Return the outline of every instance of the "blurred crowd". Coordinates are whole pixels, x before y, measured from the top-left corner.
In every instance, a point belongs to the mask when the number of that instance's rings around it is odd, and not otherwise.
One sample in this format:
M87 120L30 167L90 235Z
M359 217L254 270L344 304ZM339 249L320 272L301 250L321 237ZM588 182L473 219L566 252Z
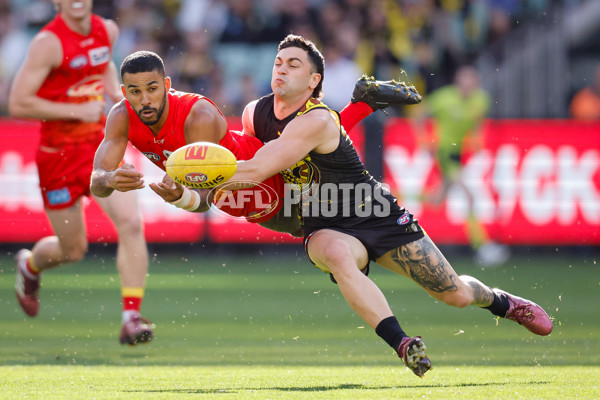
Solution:
M326 57L325 90L325 103L338 110L349 100L355 81L363 72L383 80L394 78L413 83L424 94L451 82L456 70L461 64L471 62L484 49L507 34L518 25L541 16L557 0L134 0L94 0L94 12L117 22L120 28L120 36L114 50L114 57L117 67L127 54L142 49L155 51L164 58L167 70L178 90L197 92L209 96L229 115L240 115L246 102L269 92L270 71L278 42L288 33L300 34L316 42ZM32 36L56 14L50 0L0 0L0 115L6 115L8 93L11 80L22 61Z

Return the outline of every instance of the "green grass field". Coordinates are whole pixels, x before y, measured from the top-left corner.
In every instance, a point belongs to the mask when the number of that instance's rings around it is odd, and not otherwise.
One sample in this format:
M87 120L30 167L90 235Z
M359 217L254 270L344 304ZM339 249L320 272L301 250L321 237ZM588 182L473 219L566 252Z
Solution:
M44 274L40 315L32 319L23 315L14 297L13 258L0 255L0 399L155 399L203 398L228 399L417 399L600 399L600 261L592 256L558 252L552 256L518 255L504 268L483 270L466 258L448 257L459 273L474 275L486 283L535 300L555 318L555 331L548 337L537 337L511 321L495 319L489 312L475 308L453 309L431 299L412 282L374 266L370 276L381 286L407 334L423 336L434 367L423 380L411 374L375 332L355 316L328 277L310 265L302 253L276 255L275 249L243 256L204 256L196 250L187 251L184 257L158 249L152 260L142 314L156 323L154 342L144 346L131 347L118 345L120 326L120 290L112 253L99 253L87 257L85 261Z

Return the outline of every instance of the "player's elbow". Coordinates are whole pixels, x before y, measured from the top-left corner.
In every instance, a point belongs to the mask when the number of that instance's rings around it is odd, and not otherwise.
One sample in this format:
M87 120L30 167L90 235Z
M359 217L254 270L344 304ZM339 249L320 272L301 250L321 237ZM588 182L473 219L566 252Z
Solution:
M9 98L8 107L9 114L14 117L27 117L26 112L27 108L20 99L19 99L15 96L11 95Z

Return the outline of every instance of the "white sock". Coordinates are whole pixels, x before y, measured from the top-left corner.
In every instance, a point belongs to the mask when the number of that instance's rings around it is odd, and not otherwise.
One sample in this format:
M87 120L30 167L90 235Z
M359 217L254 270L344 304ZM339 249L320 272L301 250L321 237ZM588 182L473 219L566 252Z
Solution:
M122 312L122 322L125 323L129 321L133 316L139 314L137 311L133 310L126 310Z
M35 280L39 278L39 274L35 275L30 272L26 265L26 261L24 262L19 264L19 267L21 271L27 278Z

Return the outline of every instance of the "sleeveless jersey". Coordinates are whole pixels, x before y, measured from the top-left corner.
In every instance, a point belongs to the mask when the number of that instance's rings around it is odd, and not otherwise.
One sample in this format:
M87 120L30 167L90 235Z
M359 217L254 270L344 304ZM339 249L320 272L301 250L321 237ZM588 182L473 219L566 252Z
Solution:
M302 200L300 211L305 234L324 228L339 228L349 229L368 226L376 227L378 223L377 213L369 212L374 210L381 211L391 218L399 218L405 214L405 210L397 205L397 201L384 186L372 177L364 167L350 139L341 125L338 113L332 110L315 98L310 98L303 107L283 120L275 119L273 108L273 94L260 98L255 108L254 125L256 136L262 140L269 141L278 137L288 123L297 117L315 109L326 109L334 115L340 134L338 147L332 153L320 154L312 151L301 162L281 173L287 183L301 184Z
M149 127L143 123L128 101L124 99L129 115L129 141L152 162L164 171L165 169L163 163L168 158L171 153L187 144L184 135L184 125L192 107L198 100L202 99L207 101L214 105L211 100L201 95L170 90L167 95L169 107L168 114L164 125L161 129L159 133L155 136Z
M257 102L254 113L253 124L256 137L262 142L266 143L279 137L288 123L296 117L307 113L315 109L326 109L333 113L327 106L315 98L310 98L300 109L281 120L277 119L274 114L273 103L275 101L272 93L263 97ZM281 172L280 173L286 183L293 185L305 185L314 182L319 182L318 170L312 162L309 155L291 167Z
M208 101L223 115L217 106L209 98L196 94L171 90L168 94L169 109L167 118L164 125L156 136L140 119L127 100L123 100L127 107L129 118L129 141L152 162L160 168L165 171L163 163L175 150L186 145L185 132L185 122L193 105L200 100ZM219 192L213 201L221 211L236 217L244 217L251 222L262 222L271 218L281 207L282 201L274 201L283 198L282 191L282 184L277 181L278 176L264 180L263 185L248 189L233 191L231 196L224 198ZM252 157L256 151L262 144L255 138L228 130L219 144L232 152L238 160L246 160Z
M59 13L56 17L41 30L54 33L61 43L63 55L63 60L60 66L51 71L36 94L40 97L52 101L70 103L81 103L93 100L101 100L104 90L102 79L106 69L111 59L111 43L102 18L96 15L91 14L91 29L89 35L82 35L69 29ZM50 147L59 147L65 144L74 144L102 139L106 118L104 114L98 122L89 123L73 120L50 120L42 122L41 133L41 144Z

